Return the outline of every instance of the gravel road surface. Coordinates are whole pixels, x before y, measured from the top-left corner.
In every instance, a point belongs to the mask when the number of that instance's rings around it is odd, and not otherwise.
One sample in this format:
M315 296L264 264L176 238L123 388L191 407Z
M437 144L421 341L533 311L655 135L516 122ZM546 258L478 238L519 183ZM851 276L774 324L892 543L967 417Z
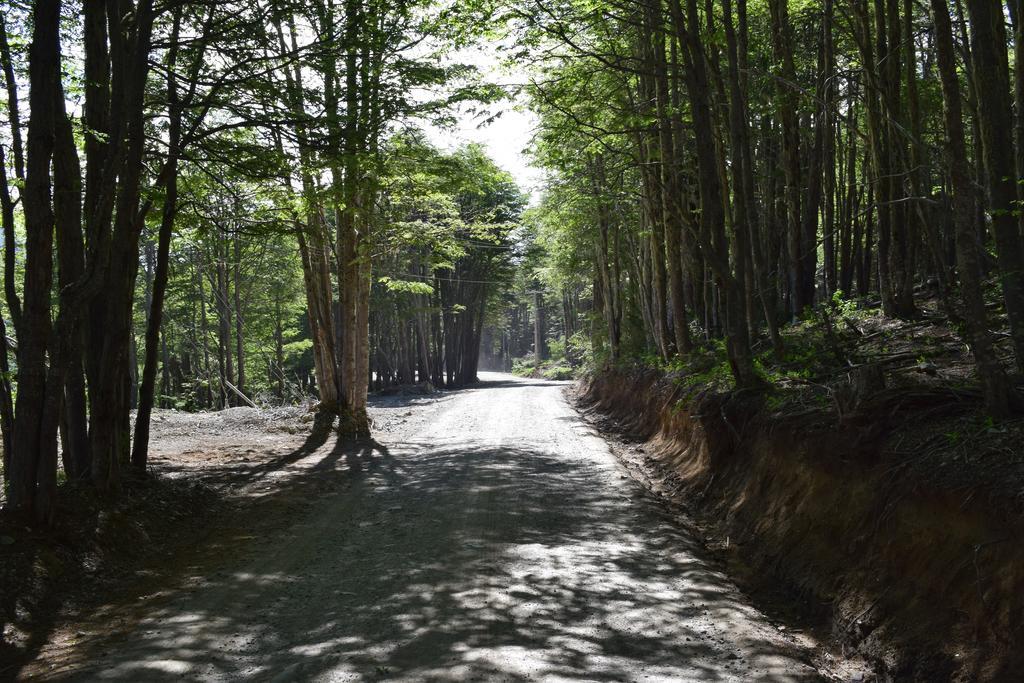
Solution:
M130 607L140 615L77 646L88 653L40 676L52 680L125 681L200 680L306 681L818 681L807 646L768 622L712 563L676 514L626 476L609 447L563 398L565 384L484 374L480 386L395 407L374 442L355 447L328 443L286 465L295 477L344 476L345 484L313 498L268 530L240 537L190 570L180 585Z

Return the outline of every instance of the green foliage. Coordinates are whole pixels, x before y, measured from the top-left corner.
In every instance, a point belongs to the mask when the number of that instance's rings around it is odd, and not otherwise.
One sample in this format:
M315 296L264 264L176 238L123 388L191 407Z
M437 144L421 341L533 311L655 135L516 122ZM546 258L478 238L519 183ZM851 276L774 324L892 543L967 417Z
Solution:
M574 379L581 375L582 368L569 365L564 358L544 360L538 368L533 357L514 358L512 364L512 374L522 377L540 377L544 379L555 381L565 381Z
M176 237L172 244L162 336L168 367L157 383L157 406L186 410L209 408L208 398L216 400L220 392L220 348L225 342L219 335L221 317L227 320L233 370L238 371L237 349L239 328L246 379L244 390L250 395L274 393L279 378L294 383L307 377L312 365L310 340L305 337L306 314L301 267L293 242L291 225L279 208L284 196L273 186L248 180L227 168L218 168L219 177L186 167L178 183L187 201L176 222ZM148 300L154 271L157 216L152 215L143 236L142 268L137 283L134 332L138 340L143 338L148 312L144 303ZM275 349L275 336L280 326L283 367L279 367ZM141 369L141 348L137 358Z
M577 375L575 370L570 367L562 365L553 365L542 370L542 376L546 379L556 381L565 381L575 379Z
M378 282L386 288L390 292L430 295L434 293L434 288L428 283L420 281L400 280L385 276L378 279Z
M512 374L522 377L532 377L536 370L536 366L532 357L525 357L523 358L515 358L512 362Z

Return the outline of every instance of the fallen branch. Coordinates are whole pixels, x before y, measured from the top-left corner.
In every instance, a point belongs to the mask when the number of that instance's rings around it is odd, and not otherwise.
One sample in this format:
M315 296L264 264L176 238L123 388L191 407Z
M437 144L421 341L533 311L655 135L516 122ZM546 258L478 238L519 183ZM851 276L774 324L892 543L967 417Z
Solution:
M225 380L224 384L242 400L249 406L253 408L258 410L259 406L256 404L243 393L234 385L229 381Z

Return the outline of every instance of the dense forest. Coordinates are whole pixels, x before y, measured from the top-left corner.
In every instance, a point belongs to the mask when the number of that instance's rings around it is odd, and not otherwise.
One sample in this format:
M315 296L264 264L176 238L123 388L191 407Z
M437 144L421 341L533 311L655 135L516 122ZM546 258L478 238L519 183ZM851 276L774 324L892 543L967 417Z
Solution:
M3 135L3 218L8 328L3 396L4 482L9 507L47 521L53 514L58 472L69 481L88 481L104 494L116 494L126 472L146 470L149 421L154 406L194 410L318 399L318 423L355 436L368 434L367 388L417 380L452 387L475 379L484 312L495 291L511 277L512 239L525 200L512 180L474 145L442 153L417 132L415 122L441 122L458 102L487 102L500 94L447 55L473 37L473 8L443 9L427 3L50 3L5 6L2 32L7 126Z
M1018 209L1024 73L1010 67L1022 51L1019 6L994 3L830 2L701 3L672 1L604 6L569 5L524 18L522 44L549 46L530 91L542 122L536 150L540 162L555 171L539 215L555 266L568 286L588 286L604 327L592 332L594 350L613 359L648 354L666 362L714 339L722 339L737 387L764 385L757 349L767 343L778 360L788 353L780 329L819 305L833 306L846 299L874 299L884 316L907 320L920 315L922 300L936 302L970 348L990 413L1005 416L1019 401L1007 377L1021 369L1021 215Z
M0 678L139 680L827 680L1018 681L1024 653L1024 330L1024 0L0 0L0 209L3 291L0 306Z
M116 495L125 476L145 471L153 408L200 410L316 401L317 428L368 436L367 391L418 383L446 389L474 383L479 368L532 370L551 356L590 369L625 363L683 367L694 358L720 358L738 390L761 390L773 384L772 363L792 360L786 331L809 316L824 319L852 304L898 321L940 315L969 348L989 414L1006 417L1020 406L1017 379L1024 364L1024 257L1018 180L1024 172L1024 20L1019 3L875 0L434 3L382 0L232 2L124 0L107 2L5 2L0 29L5 124L0 138L5 297L0 401L7 508L50 521L60 481L87 482L103 495ZM536 206L478 144L442 150L422 132L510 96L530 109L539 121L529 154L548 175ZM490 41L523 83L499 88L463 56Z

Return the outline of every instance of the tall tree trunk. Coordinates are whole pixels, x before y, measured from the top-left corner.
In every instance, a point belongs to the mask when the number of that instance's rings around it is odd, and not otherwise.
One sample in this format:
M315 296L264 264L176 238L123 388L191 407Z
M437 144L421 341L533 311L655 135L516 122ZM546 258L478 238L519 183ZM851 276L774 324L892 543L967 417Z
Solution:
M789 264L789 281L791 296L791 314L796 316L814 302L808 298L804 269L806 261L802 259L804 238L801 217L800 193L802 185L800 161L800 139L795 92L796 80L793 52L793 41L788 12L788 0L769 0L772 47L774 56L777 108L782 127L782 146L786 209L788 224L786 229Z
M246 392L246 387L244 333L244 321L242 309L242 298L241 294L242 282L242 252L240 238L237 234L232 238L233 250L233 308L235 328L235 347L236 387L243 396Z
M0 217L4 242L4 282L5 296L12 321L20 320L20 304L15 285L14 206L9 193L3 148L0 144ZM12 439L14 428L13 392L10 371L10 347L6 325L0 311L0 431L2 431L3 447L2 461L5 480L9 479L11 468ZM0 490L7 490L6 482Z
M216 259L215 280L211 285L215 294L218 325L218 361L220 380L220 406L225 409L233 404L234 396L227 385L234 384L234 374L233 353L231 339L232 317L228 271L226 238L220 236L216 243Z
M753 269L751 279L755 280L774 352L780 358L783 353L783 345L775 317L774 298L768 291L767 267L757 233L758 213L755 197L753 159L750 148L749 116L742 73L745 69L746 56L740 50L741 43L745 51L747 43L745 39L738 40L733 22L731 0L722 1L728 63L728 78L730 98L729 117L731 164L733 175L733 191L735 196L734 225L738 249L741 254L749 254L749 261ZM746 0L739 0L738 7L741 26L741 37L744 37L746 25Z
M111 36L112 73L118 76L112 83L111 98L119 104L115 110L124 122L114 124L112 137L117 147L115 158L124 161L118 164L116 202L108 188L101 188L102 203L112 201L117 211L109 241L109 256L103 288L107 316L103 317L102 348L96 382L90 384L91 415L90 432L92 450L94 483L101 492L114 493L120 489L120 471L130 455L130 437L128 425L131 397L130 373L133 341L132 326L132 301L138 266L138 245L144 216L140 215L140 194L145 142L144 95L149 66L150 41L154 16L152 0L140 0L137 6L124 8L125 14L114 18L121 24L130 25L130 30L117 37Z
M855 36L861 56L862 69L865 79L864 97L867 120L868 147L871 153L870 173L869 177L878 217L878 273L883 312L891 317L897 314L895 296L889 270L892 204L891 181L891 153L888 136L889 127L884 118L882 101L884 94L883 81L876 66L876 54L879 60L885 59L884 12L876 12L876 20L883 23L877 32L878 50L873 43L870 15L866 0L853 0ZM872 244L869 238L865 243L864 252L865 258L869 258ZM865 268L867 278L870 269Z
M294 220L301 259L307 304L307 313L313 345L314 371L320 403L315 427L317 431L329 428L339 410L341 395L341 382L338 356L339 346L336 336L337 321L333 305L330 267L328 259L330 244L323 218L314 180L310 146L306 124L305 102L302 88L303 76L300 66L297 61L292 69L284 69L285 85L284 93L288 108L295 118L295 132L299 156L299 173L302 195L306 210L304 226L298 219ZM282 26L276 24L281 55L288 54ZM291 52L298 52L294 22L290 20Z
M276 387L275 392L276 397L283 402L284 398L284 385L285 381L284 366L284 344L282 323L281 300L281 296L275 297L275 326L274 333L275 371L271 374Z
M833 28L835 8L833 0L825 0L823 8L822 40L823 46L824 80L821 94L822 104L818 110L823 119L818 124L824 126L822 133L824 176L824 194L822 239L823 253L823 273L824 297L830 300L837 287L836 248L837 223L836 219L837 169L835 109L836 103L836 77ZM816 251L816 244L812 243L811 248Z
M800 291L798 298L806 304L814 304L816 281L819 216L823 198L823 167L828 151L826 147L830 142L830 94L833 71L831 50L832 30L831 2L824 9L818 58L818 72L816 80L817 105L814 115L814 134L808 162L806 199L801 208L801 230L798 244L800 265L798 287ZM824 230L830 230L827 224Z
M956 240L957 258L960 274L961 292L968 335L988 410L995 415L1006 415L1009 411L1009 395L1007 378L995 354L989 329L981 281L981 250L974 227L973 213L974 209L973 188L967 158L961 108L961 97L957 72L950 19L946 0L930 0L934 26L938 67L943 96L945 125L947 134L946 150L953 193L952 201Z
M1007 59L1005 27L1002 5L982 0L967 0L971 21L971 41L975 82L979 92L984 94L978 103L983 152L987 174L991 221L996 244L1002 288L1018 368L1024 373L1024 248L1021 240L1016 173L1016 164L1013 140L1013 120Z
M59 80L54 97L55 121L55 144L53 162L54 205L59 271L59 310L55 327L50 363L53 380L46 390L64 413L65 436L62 440L65 454L65 474L70 481L88 479L91 471L91 454L88 431L86 386L84 372L84 333L80 323L81 311L74 295L85 274L85 258L82 229L82 193L80 164L72 126L65 110L65 95Z
M55 109L53 105L60 79L59 0L40 0L34 4L32 39L29 56L30 109L33 113L28 128L27 161L23 201L26 234L24 298L18 352L18 383L9 485L9 505L14 512L25 514L35 513L37 518L48 519L53 510L37 507L40 468L56 458L56 445L41 442L46 403L46 358L51 329L50 310L53 267L52 251L55 219L51 202L50 166L55 144Z
M0 208L2 215L4 246L4 290L15 333L18 333L21 315L21 303L15 286L16 270L14 204L11 198L3 150L0 150ZM12 147L14 158L15 178L23 182L25 178L24 159L17 83L7 35L6 20L4 13L0 12L0 66L4 75L7 97L7 109L11 133Z
M668 310L671 315L673 335L676 351L681 354L688 353L692 350L687 313L685 307L681 243L683 228L681 187L679 173L674 124L671 114L673 106L670 93L669 66L664 50L665 37L663 33L664 23L661 0L648 3L649 22L652 32L653 43L652 47L659 140L661 213L663 217L663 233L667 266L666 272L667 280Z
M11 459L13 448L13 434L15 427L14 409L9 356L10 350L8 340L6 324L1 313L0 316L0 432L2 432L2 462L4 482L0 487L0 492L6 492L11 470Z
M203 367L205 407L213 407L213 402L211 367L209 347L209 322L207 312L207 301L204 284L203 255L197 250L193 250L193 256L195 260L196 278L200 311L200 323L202 358Z
M728 309L726 343L731 367L737 386L744 388L759 386L763 382L754 369L746 324L745 303L743 291L729 266L728 241L725 234L724 198L719 173L719 163L716 158L715 135L709 96L710 91L704 47L700 35L699 15L696 0L687 0L685 19L679 0L670 0L673 19L681 43L687 46L686 72L695 140L695 150L698 164L701 211L698 238L702 254L712 270L725 297L725 304ZM736 263L742 268L743 259L736 259Z
M160 337L168 278L170 244L177 210L178 188L178 159L180 152L182 113L179 104L176 76L177 53L181 19L181 8L175 11L167 62L167 86L169 123L168 138L168 156L164 163L167 180L158 239L157 255L150 306L145 335L145 356L131 456L131 463L140 473L147 469L150 422L154 399Z

